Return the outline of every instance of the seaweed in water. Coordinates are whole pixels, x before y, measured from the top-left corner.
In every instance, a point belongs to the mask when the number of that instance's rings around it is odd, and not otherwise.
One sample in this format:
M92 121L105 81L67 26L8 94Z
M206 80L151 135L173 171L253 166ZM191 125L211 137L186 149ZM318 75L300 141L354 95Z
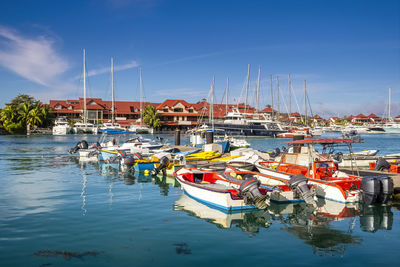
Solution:
M54 251L46 249L44 250L40 250L37 252L33 254L33 256L44 257L49 257L64 256L62 257L66 260L70 260L72 258L76 258L81 259L85 256L91 255L92 256L96 256L101 253L104 253L102 252L92 251L80 252L60 251Z
M191 251L186 243L177 243L179 244L174 244L175 247L176 245L176 253L179 254L191 254Z

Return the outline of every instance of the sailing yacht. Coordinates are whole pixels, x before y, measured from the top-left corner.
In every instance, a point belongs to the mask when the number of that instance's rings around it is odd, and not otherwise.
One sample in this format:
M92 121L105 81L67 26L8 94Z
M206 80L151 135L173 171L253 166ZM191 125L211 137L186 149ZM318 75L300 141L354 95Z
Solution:
M132 132L134 132L142 134L153 134L153 128L151 128L148 126L143 124L143 108L142 93L143 89L142 80L142 68L140 67L139 83L140 93L139 99L140 103L140 114L139 125L135 124L132 124L129 128L128 130Z
M91 133L96 134L98 133L98 129L94 124L90 123L87 122L87 112L86 93L86 66L85 53L85 49L83 49L83 79L84 99L83 122L79 122L75 123L73 128L73 132L77 134L80 133Z
M117 131L126 131L126 129L122 127L121 126L119 123L115 122L115 108L114 89L114 67L113 58L111 58L111 75L112 99L112 105L111 109L112 113L111 121L105 123L104 122L102 127L100 127L100 131L104 132Z
M384 129L386 133L395 134L400 134L400 123L393 120L393 119L391 116L391 88L389 88L389 92L388 109L388 117L387 122L383 125L383 129Z

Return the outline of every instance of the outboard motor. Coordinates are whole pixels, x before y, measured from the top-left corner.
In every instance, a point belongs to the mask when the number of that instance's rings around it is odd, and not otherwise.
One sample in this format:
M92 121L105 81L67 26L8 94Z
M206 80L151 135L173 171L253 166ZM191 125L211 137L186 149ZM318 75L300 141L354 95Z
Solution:
M375 177L364 177L361 182L360 191L360 201L362 202L366 205L370 205L376 202L378 197L380 193L380 181Z
M390 163L388 162L383 158L378 158L378 161L377 159L376 164L374 170L382 171L387 170L391 169L390 168Z
M268 197L267 195L262 195L259 190L260 183L257 179L253 178L247 178L240 186L239 191L241 196L243 197L246 204L253 204L257 206L258 208L263 209L267 208L267 204L266 201Z
M343 153L342 152L338 152L332 156L333 160L338 163L342 162L343 157Z
M185 155L181 154L179 154L174 157L174 161L178 163L176 164L183 165L181 166L186 165L186 159Z
M83 141L78 142L75 147L69 150L69 153L72 154L76 153L79 149L88 149L88 144L86 140L81 140Z
M394 191L394 186L392 178L388 176L380 176L382 177L378 177L379 183L380 181L380 193L377 198L377 202L379 203L386 204L390 199Z
M170 162L168 158L169 157L164 156L162 157L161 157L159 166L152 171L151 174L153 175L157 175L160 171L161 169L164 177L165 175L166 177L166 169L168 166Z
M273 158L274 158L280 155L281 153L280 149L278 147L276 148L270 153L269 154L270 157Z
M383 230L391 230L393 223L393 213L390 209L390 206L384 205L372 205L370 206L362 206L360 218L360 226L362 231L369 232L375 232L380 229Z
M134 170L133 165L134 167L135 160L133 156L129 155L124 151L122 150L118 150L118 155L120 158L120 166L122 171L129 171Z
M304 175L300 174L296 175L294 175L290 177L289 184L290 188L298 194L307 204L311 204L316 207L316 201L315 203L314 197L315 193L314 193L309 189L308 184L307 185L308 180Z

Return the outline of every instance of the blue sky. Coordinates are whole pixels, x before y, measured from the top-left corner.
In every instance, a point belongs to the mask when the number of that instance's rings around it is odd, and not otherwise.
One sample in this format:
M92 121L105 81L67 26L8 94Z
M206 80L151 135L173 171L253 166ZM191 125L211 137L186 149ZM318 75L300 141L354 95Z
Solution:
M0 108L19 93L31 94L47 104L49 99L75 99L83 96L82 85L82 48L87 49L88 97L111 98L110 58L114 56L116 100L138 101L139 97L138 82L138 65L143 67L144 96L147 101L158 102L168 98L186 100L194 103L206 97L214 74L216 102L221 102L226 86L226 77L230 79L229 102L244 101L244 87L247 71L247 64L251 64L249 103L254 103L254 91L259 65L262 69L261 86L261 106L270 103L269 77L278 75L280 79L281 97L281 111L286 111L282 98L288 103L288 73L292 78L292 84L300 109L303 109L303 84L305 79L313 112L325 116L376 112L379 116L385 113L388 95L388 87L392 87L392 112L400 115L400 1L381 1L222 1L115 0L57 1L13 1L0 2L0 87L1 93ZM292 110L297 111L296 99L292 98Z

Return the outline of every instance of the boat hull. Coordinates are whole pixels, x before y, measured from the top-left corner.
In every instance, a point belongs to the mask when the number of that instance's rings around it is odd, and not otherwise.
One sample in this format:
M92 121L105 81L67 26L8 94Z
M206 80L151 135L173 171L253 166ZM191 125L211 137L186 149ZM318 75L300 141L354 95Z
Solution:
M233 136L237 135L242 136L257 136L274 137L278 136L276 135L283 132L283 131L276 129L278 130L267 129L262 125L250 125L228 124L216 123L218 124L214 124L215 134L218 135L225 135L225 134Z
M359 194L358 190L345 191L339 186L331 182L321 181L315 179L311 179L307 182L315 187L316 196L322 198L343 203L351 203L359 201ZM259 165L256 165L259 171L263 174L280 178L289 181L291 176L291 174L284 173L269 169ZM264 177L259 181L264 184L277 185L280 182L273 179L269 179Z

